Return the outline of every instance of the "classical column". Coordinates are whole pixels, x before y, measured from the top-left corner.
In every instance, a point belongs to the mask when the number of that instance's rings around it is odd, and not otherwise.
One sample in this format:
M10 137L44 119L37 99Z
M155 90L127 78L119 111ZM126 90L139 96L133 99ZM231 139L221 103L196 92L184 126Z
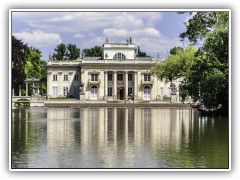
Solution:
M107 100L108 98L108 73L106 70L104 73L104 99Z
M137 71L134 71L134 100L137 100L138 94L138 82L137 75Z
M128 73L129 72L125 71L125 100L128 100Z
M58 96L63 96L62 82L62 72L58 72L58 79L59 85L58 92Z
M112 73L114 74L113 83L113 100L117 100L117 72L115 71Z
M51 77L52 79L51 75L52 73L51 72L47 72L47 98L50 98L52 94L51 93L51 87L52 89L51 84L52 80Z
M21 86L19 84L19 96L21 96Z
M26 83L26 96L28 96L28 83Z

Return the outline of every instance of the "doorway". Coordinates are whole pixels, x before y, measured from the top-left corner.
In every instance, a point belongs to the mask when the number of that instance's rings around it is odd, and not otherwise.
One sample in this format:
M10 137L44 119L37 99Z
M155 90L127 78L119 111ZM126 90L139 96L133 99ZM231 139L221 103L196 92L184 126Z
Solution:
M91 99L93 100L97 100L98 94L98 90L97 85L96 87L95 85L91 87Z
M150 100L150 87L149 86L145 86L144 89L144 100Z
M117 87L117 99L120 100L124 100L124 88L123 87L119 87L118 89Z

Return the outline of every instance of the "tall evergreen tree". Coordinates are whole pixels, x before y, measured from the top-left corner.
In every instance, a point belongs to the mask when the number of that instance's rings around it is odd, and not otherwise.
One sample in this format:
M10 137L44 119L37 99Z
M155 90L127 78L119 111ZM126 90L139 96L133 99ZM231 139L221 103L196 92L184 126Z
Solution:
M147 57L147 54L146 53L141 51L140 48L140 46L138 46L137 52L138 50L137 55L137 57Z

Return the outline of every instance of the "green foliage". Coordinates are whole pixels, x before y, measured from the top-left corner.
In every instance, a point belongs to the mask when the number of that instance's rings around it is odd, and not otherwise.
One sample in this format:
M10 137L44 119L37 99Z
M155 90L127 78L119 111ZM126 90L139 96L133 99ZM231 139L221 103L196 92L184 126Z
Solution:
M25 72L28 78L41 78L41 65L40 67L41 61L41 52L39 50L32 47L30 47L29 50L30 53L28 59L27 58L27 63L25 68Z
M175 55L177 52L178 51L183 51L185 50L181 47L175 47L171 49L170 52L171 55Z
M21 86L21 95L25 95L26 93L25 79L28 78L35 78L43 80L41 81L46 81L47 74L46 73L46 68L47 62L42 60L41 59L42 55L40 50L33 47L29 47L20 40L19 40L13 36L12 37L12 88L14 88L15 93L19 93L19 86ZM46 94L46 86L45 84L41 84L42 88L41 94ZM29 91L28 90L29 95L32 95L33 90L32 89L32 84L28 85Z
M220 27L227 27L228 25L228 12L197 12L188 22L186 25L186 32L181 33L180 36L182 39L187 38L194 44L195 44L200 40L202 40L206 38L208 34L210 34Z
M79 58L80 56L80 49L74 44L70 44L64 45L66 44L62 43L58 45L57 46L54 50L56 52L55 54L54 52L52 56L54 60L75 60Z
M137 57L148 57L146 53L141 51L139 46L138 45L138 50Z
M83 49L84 56L87 57L102 57L103 49L101 46L95 46L95 47L88 49Z
M203 46L200 48L196 54L197 57L196 60L190 69L188 74L186 74L184 82L180 87L180 93L185 94L191 95L194 100L201 98L203 98L204 104L207 108L216 107L221 104L223 108L222 112L226 114L228 113L228 66L229 56L228 51L229 45L228 38L228 12L198 12L189 22L187 26L187 31L181 34L180 37L184 38L188 38L192 43L196 43L200 40L204 40Z
M170 101L171 99L171 97L166 96L165 94L163 97L163 101Z
M54 50L56 53L53 53L53 59L56 60L66 60L67 58L66 59L67 48L65 44L63 43L62 43L58 45L57 46Z
M19 89L19 86L23 86L24 85L24 81L26 77L26 74L24 70L27 63L27 61L29 54L29 50L28 45L23 43L22 40L20 40L12 36L12 74L12 88L14 88L17 93Z
M68 44L67 47L67 51L66 56L68 60L75 60L79 58L80 56L80 49L78 48L77 47L75 44Z
M15 102L14 106L17 108L26 108L30 107L30 103L28 102Z
M154 66L151 69L152 72L159 77L163 78L164 77L169 79L170 81L174 79L173 78L180 76L185 76L188 72L189 74L189 69L192 65L194 61L194 56L196 51L194 47L190 46L186 48L186 50L177 49L174 55L169 56L165 61L161 62L159 62Z
M47 62L43 60L42 59L40 63L41 71L41 81L46 82L47 80ZM44 83L42 83L41 86L41 91L42 89L41 93L42 95L46 95L47 89L47 85Z

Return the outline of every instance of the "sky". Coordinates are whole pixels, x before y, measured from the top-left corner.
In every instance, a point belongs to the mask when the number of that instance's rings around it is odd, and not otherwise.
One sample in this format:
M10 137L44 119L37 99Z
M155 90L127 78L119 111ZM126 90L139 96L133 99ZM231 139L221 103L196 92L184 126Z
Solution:
M48 60L49 54L55 52L54 50L58 44L62 43L69 44L75 44L79 47L81 51L86 48L91 48L97 45L102 46L108 36L110 42L118 43L119 42L126 42L127 38L132 37L133 43L143 51L152 57L157 59L157 54L160 53L160 59L165 59L169 54L170 49L176 46L185 46L189 43L180 41L179 34L187 29L184 24L190 17L189 13L181 14L177 14L177 12L141 11L136 12L130 11L124 11L120 12L114 11L109 12L105 11L91 11L82 12L76 11L72 12L50 11L41 11L23 11L22 12L12 11L12 35L20 39L25 43L38 49L42 52L42 60Z

